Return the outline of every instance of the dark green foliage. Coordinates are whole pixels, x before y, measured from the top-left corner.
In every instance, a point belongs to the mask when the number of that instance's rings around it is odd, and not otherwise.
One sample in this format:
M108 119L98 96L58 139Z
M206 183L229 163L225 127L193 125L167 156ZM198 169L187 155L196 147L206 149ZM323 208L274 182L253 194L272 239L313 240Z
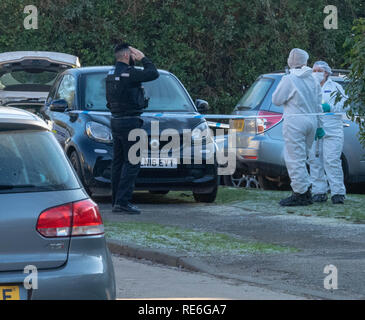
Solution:
M364 124L365 116L365 19L361 18L356 21L352 30L352 34L347 39L344 46L347 51L346 58L346 62L349 66L350 72L348 76L349 82L346 88L346 93L349 98L345 104L350 106L349 114L352 118L357 120L360 126L360 141L365 147L365 122Z
M336 68L343 63L344 51L343 44L351 29L353 19L364 13L363 0L340 1L336 0L330 2L338 7L339 23L339 30L325 30L323 26L325 15L322 10L329 2L324 0L283 0L279 1L259 0L193 0L40 0L25 1L17 0L1 0L0 9L0 51L25 50L47 50L71 53L79 56L83 65L104 65L113 63L113 47L116 42L124 40L145 52L160 68L167 69L179 77L194 97L208 100L216 113L230 113L240 96L242 84L250 85L259 74L285 68L288 52L294 47L299 47L309 51L312 63L318 59L323 59ZM24 30L23 19L27 16L23 12L24 6L31 3L37 6L39 13L39 30Z

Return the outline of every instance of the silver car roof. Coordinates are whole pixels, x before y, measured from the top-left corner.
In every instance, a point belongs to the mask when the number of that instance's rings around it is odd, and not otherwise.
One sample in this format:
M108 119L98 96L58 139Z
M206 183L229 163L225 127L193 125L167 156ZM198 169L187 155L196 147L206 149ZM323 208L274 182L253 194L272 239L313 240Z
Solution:
M40 118L34 114L27 111L15 108L9 107L0 107L0 129L19 129L23 130L28 129L38 129L49 130L48 125Z
M70 65L71 66L80 67L79 57L64 53L53 52L41 51L15 51L11 52L0 53L0 65L17 62L28 59L42 59L47 60L54 63Z

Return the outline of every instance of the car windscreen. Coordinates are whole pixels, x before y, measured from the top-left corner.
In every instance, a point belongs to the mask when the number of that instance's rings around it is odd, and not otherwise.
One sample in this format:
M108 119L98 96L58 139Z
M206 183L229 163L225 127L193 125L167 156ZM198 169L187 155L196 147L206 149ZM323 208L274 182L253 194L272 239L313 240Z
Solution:
M25 69L27 70L16 71L4 73L0 74L0 90L13 91L37 91L44 92L49 91L55 80L59 72L48 71L37 69Z
M167 74L160 74L159 78L153 81L144 83L142 84L145 90L145 95L150 99L148 108L144 111L151 112L194 112L196 111L188 95L178 80L176 80L174 76ZM105 87L106 83L105 80L107 75L106 72L100 73L83 74L81 82L81 93L83 109L93 111L110 111L106 106Z
M77 189L81 187L71 167L58 143L51 133L47 131L36 131L20 130L18 131L0 131L0 193L31 192L64 190Z
M254 82L254 83L247 91L239 101L236 106L235 108L237 109L244 110L251 110L255 109L260 106L265 97L274 81L274 79L265 78L261 78Z

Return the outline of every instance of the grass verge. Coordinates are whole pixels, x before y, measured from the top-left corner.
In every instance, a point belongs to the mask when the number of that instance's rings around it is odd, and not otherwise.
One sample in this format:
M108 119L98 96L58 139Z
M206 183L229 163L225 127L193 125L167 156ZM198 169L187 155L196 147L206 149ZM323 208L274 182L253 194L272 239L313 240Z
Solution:
M329 200L325 203L316 203L310 206L304 207L281 207L278 202L292 193L285 191L269 191L253 189L225 187L220 187L215 204L219 205L226 204L233 204L251 211L279 214L296 214L306 216L321 216L342 219L358 223L365 223L365 195L351 194L346 196L346 200L344 205L335 205ZM171 192L164 197L170 201L194 202L192 193L186 192Z
M285 247L272 244L255 242L246 242L234 237L220 233L216 233L204 232L152 223L130 222L105 222L106 234L109 238L122 241L126 243L132 243L144 247L170 250L190 256L198 255L202 256L218 254L221 255L241 255L257 253L273 253L296 252L296 248Z

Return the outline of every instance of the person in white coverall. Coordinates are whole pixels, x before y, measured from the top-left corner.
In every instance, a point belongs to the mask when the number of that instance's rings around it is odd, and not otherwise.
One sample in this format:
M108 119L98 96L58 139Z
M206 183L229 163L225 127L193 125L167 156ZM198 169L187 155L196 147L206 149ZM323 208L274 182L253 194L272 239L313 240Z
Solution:
M328 198L327 193L329 183L333 204L343 204L345 199L346 189L344 183L344 177L341 160L341 156L343 148L344 138L342 115L326 115L321 117L323 122L323 127L326 133L325 137L320 141L314 143L310 156L310 172L312 180L313 202L326 202ZM313 66L313 75L321 85L322 89L322 106L323 112L340 113L344 112L344 103L347 97L342 86L329 78L332 73L331 69L327 63L323 61L316 61ZM338 92L342 99L336 103L336 96Z
M283 118L283 135L285 144L284 155L286 165L291 182L293 193L291 197L280 200L280 205L285 206L300 206L312 204L311 184L310 177L306 164L312 145L315 139L320 139L325 135L321 125L321 120L318 116L309 114L322 113L322 91L319 84L312 75L312 69L306 66L309 56L307 52L301 49L295 48L290 53L288 59L288 65L290 69L290 73L283 76L272 97L272 102L276 105L284 107Z

